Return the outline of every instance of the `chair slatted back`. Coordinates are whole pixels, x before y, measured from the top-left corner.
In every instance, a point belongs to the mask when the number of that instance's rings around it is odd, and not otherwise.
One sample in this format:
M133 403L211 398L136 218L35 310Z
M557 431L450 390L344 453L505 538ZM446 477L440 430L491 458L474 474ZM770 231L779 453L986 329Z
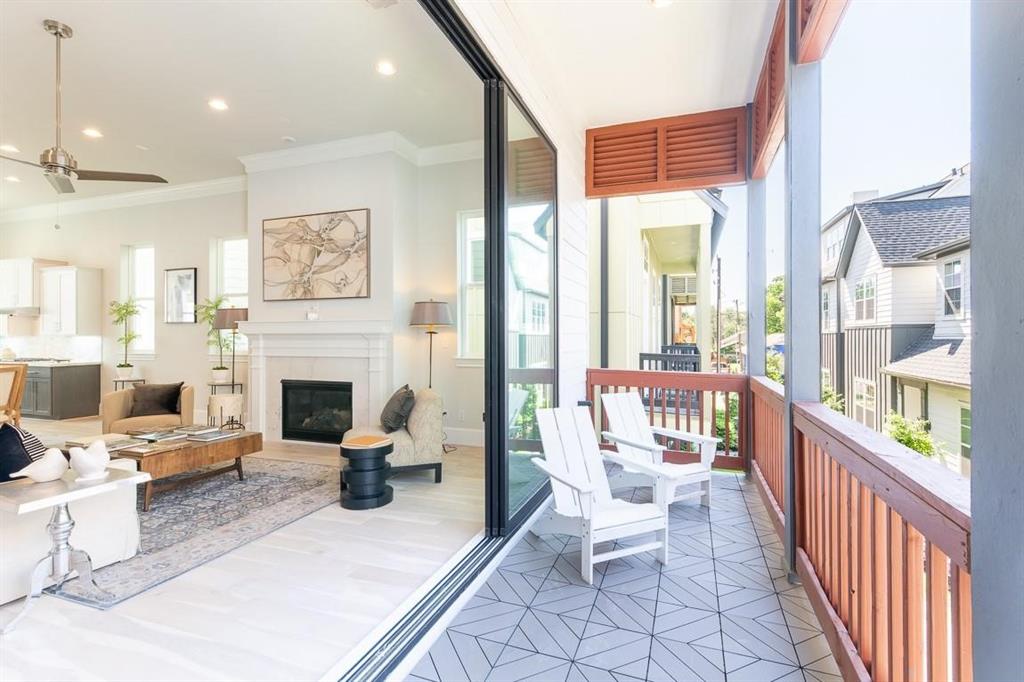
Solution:
M20 405L22 401L25 387L28 366L24 364L0 364L0 415L4 415L10 420L21 421L17 418L20 414Z
M593 489L592 499L597 505L610 502L612 497L598 443L588 409L584 407L537 409L537 418L544 449L545 460L553 468L564 472L573 478L590 484ZM578 492L552 478L551 483L557 513L571 517L582 515Z
M601 402L608 420L608 431L633 441L643 443L656 443L648 421L648 417L638 392L625 392L627 393L601 394ZM651 452L622 444L617 444L617 451L624 457L647 463L655 463Z

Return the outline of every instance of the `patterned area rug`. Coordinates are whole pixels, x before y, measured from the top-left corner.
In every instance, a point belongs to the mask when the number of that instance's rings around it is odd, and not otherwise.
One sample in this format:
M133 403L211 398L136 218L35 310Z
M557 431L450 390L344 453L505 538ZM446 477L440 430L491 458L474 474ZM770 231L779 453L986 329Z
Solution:
M155 495L149 512L141 512L142 496L140 490L141 548L139 554L131 559L96 570L96 582L113 596L107 600L77 579L70 581L59 591L49 588L50 594L101 609L106 609L252 541L339 500L338 468L298 462L247 457L242 461L246 479L241 481L231 472Z

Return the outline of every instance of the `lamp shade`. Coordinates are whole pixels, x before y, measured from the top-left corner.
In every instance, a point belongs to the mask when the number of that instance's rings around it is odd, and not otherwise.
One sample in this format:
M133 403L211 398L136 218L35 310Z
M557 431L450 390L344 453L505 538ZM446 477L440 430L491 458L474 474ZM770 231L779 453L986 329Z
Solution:
M436 326L451 326L454 322L447 302L429 301L420 301L415 303L413 308L410 326L423 326L427 327Z
M213 328L220 330L232 330L237 329L238 322L247 321L248 317L248 308L224 308L216 310Z

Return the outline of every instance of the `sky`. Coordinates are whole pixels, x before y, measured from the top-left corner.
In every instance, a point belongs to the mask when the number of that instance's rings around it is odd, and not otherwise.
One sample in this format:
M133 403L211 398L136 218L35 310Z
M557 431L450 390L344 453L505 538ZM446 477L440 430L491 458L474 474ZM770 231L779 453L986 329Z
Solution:
M848 204L852 192L877 189L881 195L934 182L969 161L970 143L969 3L964 0L852 0L822 65L822 222ZM723 198L730 208L721 246L723 299L745 301L746 215L745 188L726 188ZM783 211L784 149L780 149L767 179L768 243L768 278L783 273Z

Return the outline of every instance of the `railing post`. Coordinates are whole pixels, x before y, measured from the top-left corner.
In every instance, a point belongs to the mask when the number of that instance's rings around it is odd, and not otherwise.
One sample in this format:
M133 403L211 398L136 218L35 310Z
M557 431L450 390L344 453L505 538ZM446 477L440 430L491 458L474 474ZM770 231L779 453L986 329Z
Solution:
M820 251L818 247L820 230L820 131L821 95L820 62L799 65L796 60L798 38L799 0L787 0L787 42L785 109L786 129L785 236L785 390L784 463L785 553L791 581L795 581L798 516L793 423L793 403L797 401L820 401L820 290Z
M1024 438L1024 413L1020 394L1024 379L1024 303L1021 268L1024 257L1024 153L1024 131L1019 122L1024 107L1024 3L975 3L971 4L972 205L971 212L970 297L972 324L972 396L970 432L972 451L971 490L972 541L971 568L974 680L1024 680L1024 649L1021 645L1021 630L1024 623L1024 545L1019 540L1024 521L1022 494L1024 462L1019 445Z
M766 178L747 178L747 324L746 365L745 370L748 377L748 387L744 398L746 407L746 424L745 435L749 450L746 467L747 478L751 477L751 465L755 440L755 424L753 398L749 380L750 376L764 376L766 368L766 290L767 280L766 253ZM753 116L748 114L748 147L752 158L747 167L753 169Z

